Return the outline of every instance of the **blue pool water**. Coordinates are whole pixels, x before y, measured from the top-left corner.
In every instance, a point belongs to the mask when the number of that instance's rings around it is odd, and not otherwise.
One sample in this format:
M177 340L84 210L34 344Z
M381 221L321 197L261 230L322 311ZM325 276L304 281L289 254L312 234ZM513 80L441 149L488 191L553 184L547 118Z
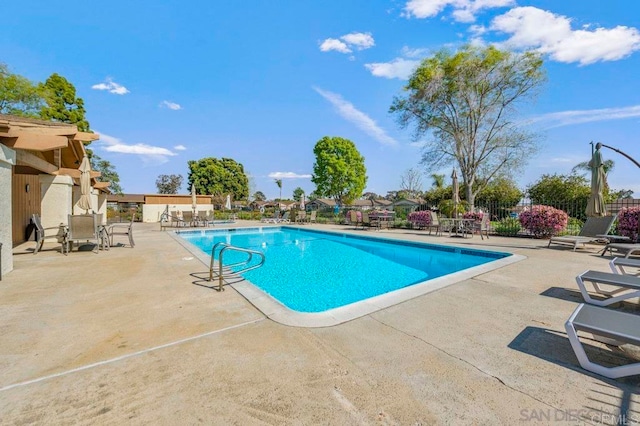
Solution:
M319 312L356 302L431 279L506 257L511 254L411 242L393 241L378 238L283 227L267 227L223 230L189 231L179 232L180 236L210 255L213 245L220 242L263 252L267 259L262 267L242 274L245 278L292 310L303 312ZM225 251L224 264L236 263L247 258L245 253Z

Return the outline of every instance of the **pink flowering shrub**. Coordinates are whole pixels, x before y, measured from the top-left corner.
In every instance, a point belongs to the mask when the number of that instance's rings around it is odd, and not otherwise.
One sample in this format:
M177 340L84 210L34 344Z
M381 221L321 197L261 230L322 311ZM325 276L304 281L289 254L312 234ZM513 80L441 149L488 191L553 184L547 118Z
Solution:
M556 234L566 227L568 222L568 215L563 211L550 206L542 205L536 205L527 208L518 216L522 227L526 229L537 238L543 238L550 237Z
M638 241L639 231L640 211L640 207L632 207L628 208L623 208L619 210L618 217L618 224L617 228L620 235L626 236L630 238L634 241Z
M430 211L427 210L423 211L416 211L409 213L408 217L408 221L411 222L414 227L420 228L429 226L431 223L431 215Z
M467 212L463 214L463 218L466 219L472 219L477 222L483 221L482 220L485 214L482 212Z

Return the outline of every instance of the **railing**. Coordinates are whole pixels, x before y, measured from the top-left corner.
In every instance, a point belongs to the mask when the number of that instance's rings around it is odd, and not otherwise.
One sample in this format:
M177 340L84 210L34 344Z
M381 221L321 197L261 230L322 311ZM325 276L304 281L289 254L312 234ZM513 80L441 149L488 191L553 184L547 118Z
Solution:
M215 252L218 247L222 246L219 253L218 268L219 291L223 291L223 280L224 282L223 267L229 268L229 272L225 275L228 277L236 277L245 272L261 267L265 261L265 257L263 253L258 251L233 246L224 242L218 242L213 246L211 254L209 281L213 281ZM223 265L224 253L227 250L246 253L249 255L247 259L243 261L227 265ZM249 265L254 255L258 255L260 258L260 263L235 271L234 272L231 268L244 265Z

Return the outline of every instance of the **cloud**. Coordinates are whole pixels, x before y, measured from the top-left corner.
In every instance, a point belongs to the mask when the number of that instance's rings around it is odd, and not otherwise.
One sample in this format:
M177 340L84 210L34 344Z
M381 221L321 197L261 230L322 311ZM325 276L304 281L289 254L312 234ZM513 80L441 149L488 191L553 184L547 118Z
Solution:
M452 16L456 21L465 23L474 22L477 14L483 10L487 9L507 7L515 4L515 0L411 0L406 3L402 16L409 18L414 17L420 19L428 18L437 16L442 11L449 6L453 8Z
M528 120L528 124L538 123L542 123L545 128L555 128L570 125L600 121L606 121L630 118L640 117L640 105L625 107L584 110L574 110L557 112L539 115L533 117Z
M123 142L118 138L96 131L100 136L98 143L101 148L106 151L123 154L133 154L141 156L145 160L150 160L160 164L167 162L169 156L176 156L177 154L168 149L162 147L154 146L142 143L132 144L127 144Z
M172 110L180 110L183 108L179 104L165 100L163 100L160 105L160 107L165 107Z
M178 145L174 146L173 150L183 151L187 149L184 145Z
M326 52L334 50L343 53L351 53L353 49L360 50L368 49L376 45L371 33L363 33L351 32L353 33L346 34L340 37L340 39L330 38L325 39L320 45L320 50ZM355 58L351 57L349 58L352 60Z
M343 99L340 95L314 87L313 89L335 107L339 115L348 121L352 123L369 135L384 145L394 146L398 144L396 140L387 135L385 131L376 124L376 122L364 113L355 108L353 104Z
M312 175L310 174L297 174L293 172L272 172L268 174L269 179L270 178L279 179L307 179L312 177Z
M389 62L375 63L364 64L365 66L374 76L391 79L395 78L403 80L407 80L414 70L420 64L420 60L407 59L401 58L396 58Z
M92 89L99 90L106 90L110 93L120 95L126 94L131 92L127 88L115 82L110 78L106 78L105 82L96 84L91 87Z
M621 26L609 29L600 27L590 30L588 25L576 30L571 29L571 18L533 7L517 7L493 19L490 26L491 30L509 34L510 38L503 43L510 48L537 49L542 53L547 54L555 61L566 63L580 62L581 66L601 61L611 61L625 58L640 48L640 33L637 28Z
M341 53L348 53L352 52L345 43L337 39L327 38L320 45L320 50L323 52L327 52L333 50L337 51Z

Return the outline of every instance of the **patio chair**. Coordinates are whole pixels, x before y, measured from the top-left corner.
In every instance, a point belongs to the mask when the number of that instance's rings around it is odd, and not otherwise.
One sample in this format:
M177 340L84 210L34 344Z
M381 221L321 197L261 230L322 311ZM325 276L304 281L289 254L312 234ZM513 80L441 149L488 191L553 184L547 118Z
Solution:
M57 242L62 244L61 250L64 254L64 227L59 226L43 228L39 214L32 214L31 222L35 228L36 245L34 250L34 254L38 254L38 251L42 249L45 239L51 239L55 238ZM48 230L52 230L49 234ZM52 231L55 230L55 233Z
M194 222L193 213L192 211L182 211L182 216L185 226L194 226Z
M317 212L318 211L314 210L310 212L310 215L308 221L310 223L317 223Z
M96 253L99 253L100 239L100 233L97 221L97 216L93 214L86 214L82 215L68 215L68 224L67 231L65 235L65 240L63 244L63 251L66 246L66 255L72 250L74 242L78 242L78 246L80 246L80 242L95 242Z
M364 211L362 213L362 229L366 229L364 228L366 227L372 228L371 227L379 228L379 221L377 218L373 218L369 216L368 212Z
M627 258L632 255L640 253L640 243L627 243L611 242L606 245L601 254L601 257L605 255L608 250L611 255L614 251L617 253L624 254L624 257Z
M128 236L129 243L131 248L135 248L135 244L133 238L133 225L135 217L132 214L131 221L127 224L114 224L108 227L106 231L109 238L109 245L113 247L114 236L119 235L124 235Z
M629 344L640 346L640 316L584 304L580 304L569 318L565 324L565 329L573 350L582 368L605 377L613 379L640 374L640 362L619 366L607 367L589 360L584 348L576 332L580 331L593 334L598 340L611 345L618 346Z
M625 275L608 272L604 272L589 270L576 277L576 282L585 301L590 304L601 306L607 306L625 300L637 297L640 297L640 278L632 275ZM587 289L585 282L590 282L593 286L596 293L601 296L605 296L604 300L592 298ZM615 288L611 290L605 290L599 286L604 284Z
M430 211L431 219L430 223L428 226L429 231L429 235L431 235L432 230L435 229L435 235L437 236L442 234L442 227L436 212L432 211Z
M489 231L490 223L488 214L484 214L481 220L472 224L472 231L473 233L478 232L480 235L482 240L483 238L484 240L483 233L489 240L489 236L488 231Z
M589 217L585 223L577 236L554 236L549 240L548 247L550 247L553 243L573 246L573 251L575 251L580 243L584 247L585 243L590 243L605 238L611 228L616 217L614 214L613 216L595 217Z
M298 211L296 214L295 222L304 224L306 221L306 212L304 211Z
M362 226L362 222L358 219L357 213L355 210L351 210L350 212L349 210L349 219L351 224L354 225L354 229L358 229L358 226Z
M619 274L630 275L639 275L640 271L640 259L619 258L617 257L609 261L609 265L613 273ZM636 268L636 273L632 274L625 269L625 267Z

